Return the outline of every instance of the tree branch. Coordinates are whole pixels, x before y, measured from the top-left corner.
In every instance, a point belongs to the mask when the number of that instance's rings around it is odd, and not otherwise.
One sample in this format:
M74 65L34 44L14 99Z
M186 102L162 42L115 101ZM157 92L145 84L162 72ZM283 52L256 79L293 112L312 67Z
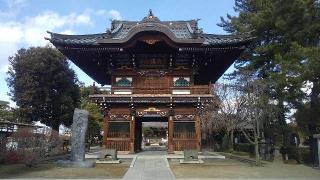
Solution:
M241 132L244 134L247 139L251 144L255 144L253 140L251 140L250 136L245 132L243 128L241 128Z

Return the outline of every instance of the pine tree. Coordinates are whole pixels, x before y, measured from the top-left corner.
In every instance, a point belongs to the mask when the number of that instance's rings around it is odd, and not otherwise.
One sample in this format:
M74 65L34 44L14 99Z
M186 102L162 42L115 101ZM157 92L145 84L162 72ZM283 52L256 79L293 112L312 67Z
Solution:
M247 51L243 57L236 61L237 73L241 73L243 69L248 70L253 70L258 77L264 79L268 79L270 98L277 100L280 112L278 117L278 121L284 133L286 127L285 116L287 111L293 108L299 108L306 100L310 102L310 118L308 122L310 138L316 131L316 117L320 115L316 107L320 105L319 99L320 89L320 46L320 2L315 0L235 0L235 11L240 14L236 16L227 15L227 19L221 18L220 26L224 28L227 32L236 34L249 33L257 39L252 48ZM312 159L316 160L316 153L315 140L311 144ZM312 84L310 95L301 89L307 84Z

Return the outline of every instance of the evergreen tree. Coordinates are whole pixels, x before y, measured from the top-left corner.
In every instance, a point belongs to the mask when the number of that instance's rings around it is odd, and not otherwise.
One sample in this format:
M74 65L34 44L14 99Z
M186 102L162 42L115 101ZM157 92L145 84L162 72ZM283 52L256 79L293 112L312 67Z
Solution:
M59 130L59 125L63 124L69 127L72 123L74 108L78 107L80 98L79 91L79 87L77 83L77 78L74 72L70 67L64 56L57 50L50 47L32 47L28 49L19 49L15 56L8 58L11 66L8 72L7 82L10 89L10 94L13 100L19 108L24 119L29 122L34 121L39 121L52 128L57 131Z
M97 104L90 102L89 97L93 90L93 87L91 86L87 87L83 85L80 87L81 101L81 108L87 110L89 113L88 126L87 135L87 139L91 145L92 144L95 143L95 138L99 138L100 141L102 137L101 135L101 131L103 126L104 119L103 116L102 111Z
M18 117L18 113L16 109L12 108L9 106L9 102L0 100L0 122L1 120L8 121L16 121Z
M319 45L320 39L320 2L315 0L235 0L235 11L240 14L236 16L227 15L227 19L221 18L220 26L230 33L250 33L256 40L252 48L247 51L243 57L236 62L236 66L239 74L244 69L254 70L258 77L269 80L269 90L270 98L274 99L278 102L279 112L278 120L284 135L286 127L285 116L287 110L293 108L297 108L303 104L305 99L310 101L310 118L308 122L309 132L310 137L316 132L316 117L320 115L317 111L317 107L320 103L318 98L320 93L320 75L319 71L320 65L320 49ZM311 144L312 159L316 160L316 148L314 139ZM310 83L312 84L311 93L307 94L302 88Z

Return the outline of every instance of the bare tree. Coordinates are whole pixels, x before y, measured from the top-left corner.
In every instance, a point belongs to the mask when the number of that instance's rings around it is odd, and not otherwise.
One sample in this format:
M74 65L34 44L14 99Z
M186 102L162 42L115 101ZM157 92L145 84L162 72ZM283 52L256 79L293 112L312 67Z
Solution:
M218 98L214 98L214 99L212 102L205 104L200 114L202 134L202 139L205 140L206 144L206 146L211 147L213 147L214 143L214 138L213 140L214 134L214 133L219 131L220 129L221 128L217 128L217 125L213 119L213 117L216 117L217 110L220 102Z
M229 150L233 150L233 136L235 130L239 130L246 138L249 142L255 146L255 151L256 165L260 166L259 142L261 138L262 128L262 124L268 117L275 115L272 107L269 103L269 96L268 96L265 82L260 80L253 75L248 73L241 76L235 81L229 81L228 83L218 84L215 85L214 92L218 98L214 105L210 104L205 107L202 114L202 118L203 124L206 124L206 130L215 132L222 131L226 132L229 144Z
M207 104L202 112L202 117L203 131L209 133L224 131L226 133L226 137L228 141L227 150L233 150L233 141L234 131L241 125L242 121L240 113L242 113L242 106L244 105L245 101L241 93L234 84L228 83L221 84L216 84L214 87L213 93L217 96L216 100L209 104Z
M238 127L245 136L248 141L252 144L254 144L255 149L255 153L256 165L259 166L261 165L261 160L259 150L259 143L262 138L263 130L263 124L267 119L271 119L275 117L276 111L273 106L270 102L270 96L268 95L267 82L263 80L256 78L253 74L247 73L249 74L244 74L240 77L241 79L237 82L238 89L242 94L244 102L241 108L241 117L240 115L241 126Z

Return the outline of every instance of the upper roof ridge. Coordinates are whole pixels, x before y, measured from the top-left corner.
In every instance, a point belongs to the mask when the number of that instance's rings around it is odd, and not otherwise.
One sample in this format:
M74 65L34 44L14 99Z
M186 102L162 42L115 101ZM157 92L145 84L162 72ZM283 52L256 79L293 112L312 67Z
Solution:
M141 20L143 21L141 22L160 22L160 19L158 17L154 16L154 15L151 9L149 9L149 14Z

